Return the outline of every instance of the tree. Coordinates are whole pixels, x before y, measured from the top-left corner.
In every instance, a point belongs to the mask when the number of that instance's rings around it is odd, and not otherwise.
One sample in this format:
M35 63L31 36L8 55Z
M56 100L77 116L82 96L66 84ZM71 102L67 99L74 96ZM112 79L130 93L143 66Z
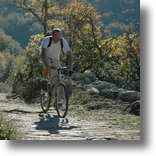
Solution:
M95 72L98 77L102 80L105 80L116 83L118 86L125 87L129 89L135 89L139 90L139 85L137 85L140 78L139 72L140 68L139 59L140 56L139 51L139 39L137 35L128 33L115 37L103 38L108 31L100 32L102 25L99 21L100 21L100 17L97 13L95 8L92 5L84 3L83 0L73 0L68 6L56 3L53 7L55 15L57 14L57 16L51 16L51 20L48 20L48 27L59 27L63 29L65 33L65 36L69 42L73 50L74 58L74 70L79 72L83 72L90 71ZM34 94L39 83L42 78L42 74L43 64L39 56L41 42L44 36L43 34L38 34L32 36L25 50L26 52L26 57L25 61L19 70L16 71L13 76L13 85L14 91L20 90L18 86L23 86L22 90L18 91L19 94L23 94L22 96L26 98L30 99ZM36 10L36 6L34 3L44 2L42 1L31 1L31 7L33 4L35 8L30 8ZM41 3L37 5L44 4Z
M109 81L113 82L119 86L124 88L136 90L140 90L140 52L139 43L140 39L137 34L125 33L115 38L113 38L107 39L102 41L105 48L105 53L107 56L109 60L108 62L103 62L101 66L102 67L97 68L96 72L100 78Z
M62 17L59 21L55 20L55 21L52 20L50 24L53 25L62 25L66 33L66 36L70 44L70 45L74 50L74 56L75 60L74 61L76 68L77 66L76 70L83 72L87 70L92 70L95 62L99 59L103 57L103 54L102 49L100 45L100 41L102 38L100 31L101 24L99 23L100 17L97 13L95 8L91 5L87 3L84 3L83 0L73 0L69 5L60 10L60 17Z
M31 100L36 94L36 91L39 91L38 87L40 83L40 82L43 78L42 76L43 64L41 60L40 53L40 44L44 36L45 35L42 34L38 35L33 35L30 39L28 46L25 48L26 56L23 62L20 66L20 68L15 69L12 75L12 84L13 92L19 95L25 99L27 100Z
M6 82L10 76L13 70L13 66L14 58L11 54L7 52L8 53L0 53L0 63L1 61L0 68L0 84L2 82Z
M23 50L18 42L16 41L10 36L6 34L5 33L1 28L0 31L0 53L4 53L6 52L16 56L17 55L21 55L23 54Z
M52 1L50 0L17 0L18 4L18 7L27 11L27 15L35 17L42 26L44 31L44 34L46 34L48 29L48 20L52 18L53 16L57 16L56 15L57 6L52 4Z

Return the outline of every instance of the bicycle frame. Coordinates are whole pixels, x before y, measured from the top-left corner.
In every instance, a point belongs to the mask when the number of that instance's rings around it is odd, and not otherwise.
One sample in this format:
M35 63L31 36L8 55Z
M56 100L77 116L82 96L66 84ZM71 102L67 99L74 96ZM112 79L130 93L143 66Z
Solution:
M61 72L68 69L68 67L53 67L52 65L51 69L57 70L58 76L57 75L57 80L56 84L58 82L62 82L62 76L63 74Z
M41 98L41 107L43 111L44 112L46 113L48 111L51 106L51 102L53 102L54 106L54 107L56 110L59 117L65 117L67 115L68 107L68 92L64 83L63 82L64 74L61 73L69 68L65 67L51 67L51 69L56 70L58 74L57 75L57 79L55 83L55 84L50 83L48 89L47 87L48 92L48 96L49 98L44 103L44 99L47 98L43 93L43 98ZM63 87L63 91L64 93L63 95L64 99L63 97L65 104L64 102L65 107L64 108L66 109L61 109L60 105L58 105L60 101L59 100L61 96L59 96L61 93L60 94L60 90L56 90L54 89L59 89L60 86ZM53 101L52 100L53 98Z

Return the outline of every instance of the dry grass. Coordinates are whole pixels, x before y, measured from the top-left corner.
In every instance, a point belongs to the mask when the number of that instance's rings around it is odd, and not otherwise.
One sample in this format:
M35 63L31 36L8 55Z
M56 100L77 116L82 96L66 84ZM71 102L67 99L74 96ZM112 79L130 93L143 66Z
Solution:
M12 121L7 120L9 119L4 118L4 116L0 111L0 140L16 140L18 137L18 133L16 128L15 127L15 126Z
M10 84L0 82L0 93L10 93L12 89L11 88L9 85Z
M109 123L113 125L117 125L123 128L126 128L135 129L139 131L140 129L140 116L133 115L123 111L124 109L127 105L124 103L123 103L120 101L104 98L96 98L90 95L85 92L81 91L77 92L74 92L70 100L70 106L69 113L74 116L79 116L88 120L95 120L100 121L104 120L109 122Z

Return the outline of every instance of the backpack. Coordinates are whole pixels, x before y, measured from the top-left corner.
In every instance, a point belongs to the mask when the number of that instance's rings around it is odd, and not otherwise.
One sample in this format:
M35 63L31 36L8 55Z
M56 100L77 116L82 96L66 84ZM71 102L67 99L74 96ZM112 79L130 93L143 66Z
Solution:
M61 47L61 51L64 55L63 46L63 39L61 37L60 41ZM52 36L50 36L50 39L48 44L48 48L51 46L52 42Z

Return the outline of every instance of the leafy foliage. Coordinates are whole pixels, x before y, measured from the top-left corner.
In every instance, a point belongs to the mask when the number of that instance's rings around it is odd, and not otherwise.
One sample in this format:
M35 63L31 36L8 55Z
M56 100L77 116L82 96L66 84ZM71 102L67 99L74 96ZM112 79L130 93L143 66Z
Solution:
M99 60L100 61L102 66L95 69L98 69L96 70L95 70L100 79L104 79L104 80L113 82L119 86L124 88L136 90L140 90L140 60L139 37L135 34L130 34L126 33L116 38L110 38L102 41L103 43L104 51L107 58L103 63Z
M29 98L34 96L35 94L36 87L38 87L38 84L41 79L42 79L42 75L43 63L41 62L40 55L40 46L41 40L42 40L44 35L42 34L40 35L34 35L32 36L28 45L25 50L26 52L26 58L23 63L19 69L15 70L12 76L13 84L13 92L15 92L26 98L28 97Z
M7 35L0 29L0 63L1 61L0 68L0 82L4 82L8 79L12 72L15 66L14 65L16 64L16 60L17 56L19 59L19 56L21 61L22 59L21 55L24 55L24 51L21 47L18 42L17 43L14 39L13 40L11 36Z
M139 32L139 23L140 19L139 14L139 0L122 0L118 1L110 0L84 0L84 1L92 4L102 16L101 20L100 21L105 24L104 25L101 30L102 31L105 29L109 29L112 34L113 35L115 34L114 33L119 35L128 30L131 29L132 31ZM30 13L29 13L25 10L17 8L17 1L23 2L22 1L24 0L1 0L0 11L0 28L4 30L6 33L10 35L24 47L26 46L29 39L31 35L39 33L43 31L43 27L41 26L39 21ZM50 8L48 11L48 22L46 23L50 23L52 19L57 18L62 18L62 17L58 15L59 5L60 5L62 9L63 7L68 5L71 0L48 0L48 4ZM29 0L29 5L32 8L36 7L36 10L40 16L41 17L42 2L44 2L44 0L37 1L31 0ZM52 6L49 2L52 1ZM56 6L55 4L57 4L57 8Z
M139 38L137 34L133 33L125 33L117 37L112 37L108 35L109 30L105 29L105 31L101 32L100 31L103 26L99 21L100 21L101 16L99 16L96 10L92 5L88 4L84 4L82 0L73 0L70 5L66 6L62 5L61 3L53 5L49 9L53 9L52 16L51 16L49 11L49 17L54 17L47 21L48 27L61 27L66 33L64 34L73 50L74 58L74 70L80 72L84 72L88 71L95 72L99 79L104 80L115 83L120 87L123 87L129 89L140 90L140 65L139 42ZM39 55L40 51L40 44L44 36L43 34L40 34L32 36L25 50L26 52L26 58L22 66L14 73L13 78L13 91L20 93L24 97L30 99L30 97L35 96L35 92L38 88L39 83L42 78L43 63L42 63ZM41 17L42 14L36 10L36 6L41 5L40 1L32 1L27 7L33 8L37 14ZM58 16L53 16L54 14Z
M18 135L17 133L17 129L16 129L14 124L10 121L9 121L5 118L3 116L1 112L0 113L0 140L13 140L17 139Z
M5 34L3 30L0 29L0 52L3 53L1 52L5 53L6 52L12 54L16 56L17 55L21 55L23 52L23 50L18 42L17 42L10 36Z
M1 0L0 11L0 28L3 29L4 32L9 35L12 36L13 39L19 42L19 43L22 47L26 46L27 43L31 35L35 33L41 32L41 26L35 21L37 20L31 17L25 15L25 11L21 10L23 9L18 9L16 5L17 4L16 0Z
M112 33L112 37L114 34L120 35L125 32L128 31L139 33L139 29L140 13L140 1L138 0L115 0L117 1L111 0L94 0L92 3L97 10L102 14L102 18L101 20L104 25L101 30L105 29L109 29Z
M11 72L12 64L13 60L12 62L12 55L11 57L10 53L3 53L5 54L0 54L0 63L1 61L0 68L0 82L5 82L8 78L9 77Z

